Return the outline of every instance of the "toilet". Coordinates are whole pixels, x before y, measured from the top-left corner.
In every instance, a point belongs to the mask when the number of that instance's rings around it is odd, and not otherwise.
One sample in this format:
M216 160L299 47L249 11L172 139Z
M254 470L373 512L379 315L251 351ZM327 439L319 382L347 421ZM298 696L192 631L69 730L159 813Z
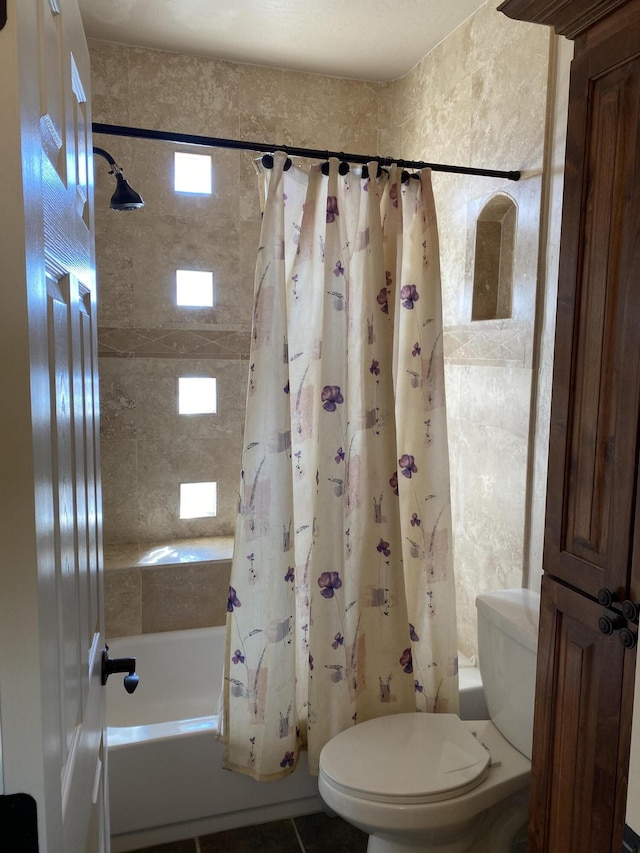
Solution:
M525 853L532 735L539 604L539 594L524 588L487 593L477 597L479 663L490 720L462 720L455 714L408 713L386 716L364 722L337 735L322 750L319 762L319 793L328 807L348 822L370 834L366 853Z

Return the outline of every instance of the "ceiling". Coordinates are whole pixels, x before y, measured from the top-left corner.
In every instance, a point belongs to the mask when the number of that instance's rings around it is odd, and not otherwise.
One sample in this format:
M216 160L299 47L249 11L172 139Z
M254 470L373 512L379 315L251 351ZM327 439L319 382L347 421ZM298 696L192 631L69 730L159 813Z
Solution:
M427 53L482 5L485 0L79 0L87 37L139 46L213 57L228 60L373 81L387 81L403 76Z

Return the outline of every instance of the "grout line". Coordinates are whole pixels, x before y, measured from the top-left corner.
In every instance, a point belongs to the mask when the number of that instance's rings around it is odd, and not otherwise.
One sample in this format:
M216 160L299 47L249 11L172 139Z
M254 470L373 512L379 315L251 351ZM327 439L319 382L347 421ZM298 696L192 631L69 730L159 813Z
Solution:
M290 817L290 821L293 827L294 831L299 844L301 853L306 853L303 843L296 825L294 819Z

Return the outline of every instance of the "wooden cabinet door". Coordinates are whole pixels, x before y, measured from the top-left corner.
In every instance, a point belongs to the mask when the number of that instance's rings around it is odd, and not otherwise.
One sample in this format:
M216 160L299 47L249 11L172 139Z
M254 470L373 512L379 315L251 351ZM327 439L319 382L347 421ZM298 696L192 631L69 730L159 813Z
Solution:
M597 627L602 608L588 598L545 576L542 587L532 771L529 853L563 853L574 850L584 853L617 853L621 850L626 800L626 775L630 738L630 725L636 653L624 648L616 634L604 636Z
M636 650L625 648L617 631L605 636L598 626L604 611L595 599L604 588L618 600L640 601L640 502L638 498L638 458L640 422L640 234L640 0L505 0L499 8L512 18L553 25L557 32L575 39L569 102L545 537L532 769L529 853L618 853L622 848ZM631 624L632 643L638 629Z
M544 562L544 571L595 597L604 586L621 600L629 595L640 407L640 290L637 279L640 267L640 3L633 0L594 26L577 41L571 77L559 287Z

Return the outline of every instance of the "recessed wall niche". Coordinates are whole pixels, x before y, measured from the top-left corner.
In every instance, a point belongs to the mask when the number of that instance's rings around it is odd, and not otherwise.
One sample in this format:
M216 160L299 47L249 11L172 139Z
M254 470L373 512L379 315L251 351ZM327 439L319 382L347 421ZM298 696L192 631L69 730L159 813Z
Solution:
M514 269L514 257L517 216L517 207L515 201L505 194L500 193L492 197L484 206L476 219L472 306L471 321L503 319L509 319L512 315L512 300Z

